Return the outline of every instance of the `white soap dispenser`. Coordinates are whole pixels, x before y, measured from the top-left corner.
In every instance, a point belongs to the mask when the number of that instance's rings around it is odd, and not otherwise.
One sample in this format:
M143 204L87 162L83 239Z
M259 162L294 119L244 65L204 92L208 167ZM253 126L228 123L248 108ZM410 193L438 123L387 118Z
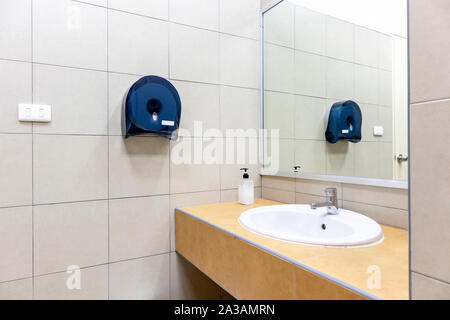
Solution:
M240 182L239 185L239 202L244 205L252 205L254 202L254 185L253 181L249 179L248 168L242 168L241 171L244 171L243 178Z

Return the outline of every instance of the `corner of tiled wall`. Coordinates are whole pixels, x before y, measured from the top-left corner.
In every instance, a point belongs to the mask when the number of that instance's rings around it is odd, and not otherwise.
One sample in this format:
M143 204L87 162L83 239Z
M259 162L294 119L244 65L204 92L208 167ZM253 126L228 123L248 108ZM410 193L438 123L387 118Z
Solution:
M193 120L202 120L205 127L226 128L238 125L246 129L259 125L259 22L260 0L150 0L146 1L92 0L0 0L0 29L9 31L0 33L0 106L3 112L0 125L0 298L113 299L219 298L226 296L215 284L175 253L173 213L175 207L236 199L239 176L238 168L222 165L175 166L170 161L170 142L159 138L122 139L120 126L122 97L129 86L142 75L154 74L169 78L179 90L183 101L182 127L190 129ZM53 105L53 122L45 124L26 124L17 122L17 103L40 103ZM77 265L82 268L82 291L69 291L65 286L68 265ZM255 165L256 191L261 194L261 184Z

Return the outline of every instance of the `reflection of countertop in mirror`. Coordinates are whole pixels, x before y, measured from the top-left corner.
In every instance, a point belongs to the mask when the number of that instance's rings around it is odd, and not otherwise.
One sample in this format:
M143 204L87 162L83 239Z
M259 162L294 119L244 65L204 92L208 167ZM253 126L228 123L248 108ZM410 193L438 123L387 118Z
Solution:
M385 237L383 242L374 246L353 248L336 248L311 246L281 241L253 233L243 228L238 221L240 214L246 210L256 207L281 204L277 202L266 200L256 200L253 206L243 206L236 202L190 207L177 209L176 218L177 251L217 282L231 294L240 299L250 298L255 299L264 298L248 294L248 289L239 288L242 277L236 274L242 264L246 264L239 257L237 245L241 243L268 253L271 260L275 256L286 263L295 267L292 272L287 273L294 278L287 281L285 287L292 284L293 298L301 298L298 291L304 286L298 282L297 270L308 271L310 281L312 276L323 281L323 278L330 280L333 286L337 286L344 290L371 298L392 299L408 299L409 291L408 232L405 230L382 225L383 232ZM366 286L371 275L367 270L374 267L381 271L381 287L370 289ZM346 299L346 295L330 295L330 288L322 283L318 287L328 291L325 297L330 297ZM204 252L217 252L220 256L219 260L200 254ZM268 274L263 269L264 281L270 282L267 277L272 276L276 277L275 272ZM226 270L227 256L236 263ZM221 238L214 235L215 230L226 237ZM202 242L206 247L210 243L214 248L202 248ZM222 274L221 279L215 279L215 273ZM203 230L209 230L201 234L200 224L204 225ZM234 243L226 245L227 237ZM253 288L251 292L256 295L258 291ZM251 269L259 266L250 264ZM225 248L229 248L232 252L226 252ZM323 297L320 293L313 297Z

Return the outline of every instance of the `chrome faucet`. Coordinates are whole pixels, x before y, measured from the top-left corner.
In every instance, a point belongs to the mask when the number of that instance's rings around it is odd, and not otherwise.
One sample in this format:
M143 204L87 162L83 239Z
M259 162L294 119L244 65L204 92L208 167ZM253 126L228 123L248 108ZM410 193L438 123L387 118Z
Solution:
M328 188L324 190L324 191L326 195L326 201L324 202L320 202L311 204L311 209L315 210L316 209L322 207L327 207L327 214L331 215L335 215L339 214L338 206L337 193L337 188Z

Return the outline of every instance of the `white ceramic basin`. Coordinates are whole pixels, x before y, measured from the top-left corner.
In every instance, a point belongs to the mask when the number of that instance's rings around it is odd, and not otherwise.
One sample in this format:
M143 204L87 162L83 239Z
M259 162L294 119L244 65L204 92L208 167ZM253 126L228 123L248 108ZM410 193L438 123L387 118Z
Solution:
M278 205L251 209L244 212L239 218L239 222L250 231L281 240L296 242L305 244L327 246L358 246L374 244L383 239L383 235L382 230L379 224L373 220L363 215L347 210L339 209L339 215L327 215L327 208L319 208L315 210L311 209L309 205Z

